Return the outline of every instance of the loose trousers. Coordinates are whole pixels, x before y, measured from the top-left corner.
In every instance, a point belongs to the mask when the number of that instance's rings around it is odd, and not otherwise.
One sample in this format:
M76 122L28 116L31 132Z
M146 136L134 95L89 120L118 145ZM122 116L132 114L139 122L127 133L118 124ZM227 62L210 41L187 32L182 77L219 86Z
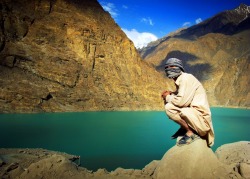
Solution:
M201 136L206 136L210 130L211 129L209 124L204 118L200 112L194 108L190 107L184 107L180 108L176 106L175 106L171 103L167 103L165 106L166 113L169 118L174 121L177 121L182 119L185 120L188 125Z

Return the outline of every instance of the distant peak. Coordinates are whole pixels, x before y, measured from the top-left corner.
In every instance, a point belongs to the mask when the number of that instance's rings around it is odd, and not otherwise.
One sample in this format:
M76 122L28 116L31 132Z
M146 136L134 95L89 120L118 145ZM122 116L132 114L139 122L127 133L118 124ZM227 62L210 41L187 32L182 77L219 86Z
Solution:
M241 3L240 6L235 9L237 11L240 13L241 12L250 13L250 6L248 6L245 4Z
M245 9L249 7L245 4L241 3L239 7L237 8L240 9Z

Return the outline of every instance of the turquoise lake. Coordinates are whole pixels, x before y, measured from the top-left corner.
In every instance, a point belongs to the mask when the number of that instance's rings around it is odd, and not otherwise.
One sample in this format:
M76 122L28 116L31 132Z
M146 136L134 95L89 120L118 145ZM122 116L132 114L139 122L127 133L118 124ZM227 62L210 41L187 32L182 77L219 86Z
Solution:
M117 167L142 169L147 164L153 160L160 160L167 150L175 145L175 140L171 140L171 136L175 131L179 129L178 125L168 119L164 112L158 112L153 111L149 112L93 112L71 113L50 113L28 114L0 114L0 148L41 148L58 151L81 156L81 166L94 171L99 168L105 168L109 171L116 169ZM212 148L213 152L220 146L224 144L240 141L250 141L250 134L249 130L250 122L250 110L244 109L212 108L212 117L215 133L215 144Z

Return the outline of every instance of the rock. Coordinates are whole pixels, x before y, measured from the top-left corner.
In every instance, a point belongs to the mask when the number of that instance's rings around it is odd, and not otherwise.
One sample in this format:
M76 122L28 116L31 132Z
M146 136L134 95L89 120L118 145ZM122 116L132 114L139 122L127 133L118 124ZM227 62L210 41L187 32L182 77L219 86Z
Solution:
M0 167L1 167L6 164L0 157Z
M118 168L111 172L110 174L115 176L124 175L131 175L132 174L134 170L132 169L124 169L120 167L118 167Z
M115 169L115 170L110 172L109 176L106 178L114 178L121 179L119 178L134 179L142 179L140 178L147 179L152 179L152 177L146 173L143 173L142 170L136 169L125 169L118 167L120 168Z
M216 156L211 149L207 147L206 140L199 139L190 144L179 147L180 146L175 146L168 150L159 163L154 173L153 178L158 179L165 179L166 177L170 179L181 179L186 178L195 179L199 179L204 178L202 179L221 178L227 178L229 174L233 173L238 177L240 177L238 173L232 171L224 164L219 161Z
M41 149L0 149L0 157L5 164L0 168L0 178L43 178L47 179L60 177L63 178L88 178L89 176L93 176L93 173L84 168L80 168L74 163L70 159L75 156L64 153L51 151Z
M6 172L9 172L17 168L18 168L18 163L11 163L8 167L7 165Z
M148 164L142 169L142 173L149 176L152 176L156 168L160 161L154 160Z
M0 23L2 24L0 32L0 81L1 85L0 94L0 112L10 112L15 113L30 112L52 112L118 110L162 110L162 102L159 95L162 90L170 87L172 85L166 84L167 80L152 67L142 60L132 42L115 22L111 17L109 13L103 10L97 0L86 0L82 1L70 0L53 0L39 1L25 0L19 1L5 0L4 2L0 1L0 7L5 10L0 11Z
M96 176L100 176L107 175L109 172L105 169L99 169L95 172L94 173L95 178Z
M75 165L63 156L56 154L55 154L51 156L51 157L40 160L37 162L33 163L28 167L26 171L25 171L20 175L20 179L33 178L59 178L63 179L75 177L80 177L81 173L82 172L78 172L77 166ZM93 174L89 174L90 177ZM86 177L87 173L85 173Z
M240 163L240 168L239 172L241 175L243 177L247 179L250 179L250 163Z
M246 178L250 178L250 142L248 141L239 141L241 142L237 142L223 145L216 150L215 153L220 161L230 166L236 171L240 173L242 177Z
M224 163L230 165L228 164L245 163L250 163L250 142L246 141L239 141L241 142L237 142L223 145L217 148L217 149L215 152L216 155L220 161Z
M160 161L153 160L141 170L137 169L128 169L118 168L113 171L109 172L104 169L98 169L95 173L83 167L79 167L71 161L74 156L68 154L40 149L0 149L1 158L0 162L4 163L0 168L0 178L6 178L31 179L42 178L46 179L55 178L65 179L69 178L80 179L87 179L91 178L96 179L163 179L218 179L249 179L249 161L248 156L250 149L248 146L250 142L242 142L224 145L218 148L215 155L211 149L207 147L207 144L205 140L199 139L190 144L181 147L175 146L168 150ZM233 151L234 155L227 157ZM220 158L223 162L219 161ZM44 155L45 152L48 155Z

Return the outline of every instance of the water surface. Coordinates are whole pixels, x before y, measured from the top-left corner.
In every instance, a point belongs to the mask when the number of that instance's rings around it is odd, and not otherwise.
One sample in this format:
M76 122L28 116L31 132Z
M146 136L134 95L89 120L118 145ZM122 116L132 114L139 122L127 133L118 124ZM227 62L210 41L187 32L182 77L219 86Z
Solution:
M160 160L166 151L175 144L175 140L171 140L170 136L180 127L167 118L164 112L158 112L152 111L150 112L94 112L72 113L52 113L30 114L0 114L0 148L43 148L51 150L66 152L75 155L80 155L82 166L92 170L100 168L105 168L110 171L118 167L129 168L136 168L140 169L153 160ZM215 145L211 148L214 150L223 144L239 141L250 141L249 129L250 119L250 110L219 108L212 108L213 122L216 136Z

